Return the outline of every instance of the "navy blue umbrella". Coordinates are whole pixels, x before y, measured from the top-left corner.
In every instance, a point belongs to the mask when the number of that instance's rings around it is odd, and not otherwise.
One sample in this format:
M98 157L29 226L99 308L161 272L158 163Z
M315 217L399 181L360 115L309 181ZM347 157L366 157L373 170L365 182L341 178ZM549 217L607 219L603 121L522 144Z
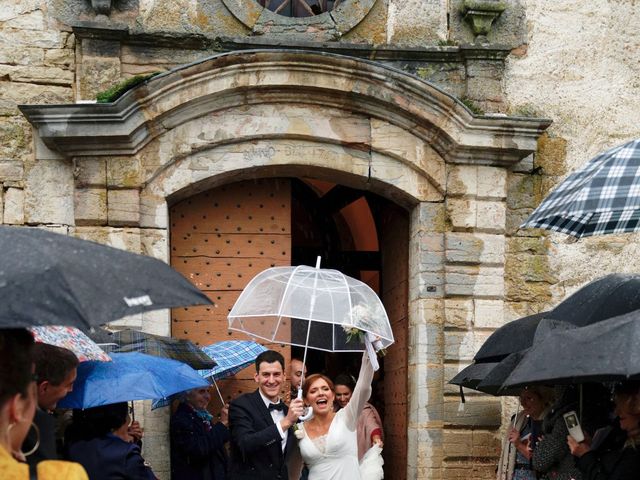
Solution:
M87 361L79 364L77 378L74 384L74 390L58 403L59 408L88 408L121 402L159 398L165 398L175 393L210 385L197 372L184 363L169 359L138 353L111 353L112 362Z

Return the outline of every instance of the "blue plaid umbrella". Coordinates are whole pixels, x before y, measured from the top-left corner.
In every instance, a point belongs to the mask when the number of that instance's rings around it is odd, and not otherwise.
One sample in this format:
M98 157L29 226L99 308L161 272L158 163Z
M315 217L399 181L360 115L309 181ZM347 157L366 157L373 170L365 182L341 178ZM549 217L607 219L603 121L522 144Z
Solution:
M587 162L583 167L569 175L535 210L521 227L540 228L561 232L580 238L587 236L606 234L616 234L640 230L640 138L604 152Z
M252 341L229 340L216 343L202 348L203 351L209 356L215 358L217 366L211 369L198 371L205 378L211 379L213 381L225 378L234 375L254 362L257 356L261 353L267 350L264 346Z
M213 369L197 370L202 377L210 380L215 386L215 381L229 377L234 375L254 362L257 356L261 353L267 350L264 346L252 341L230 340L215 343L202 348L205 354L214 359L217 365ZM152 409L163 407L170 404L170 399L161 399L153 402ZM221 398L223 405L225 400Z

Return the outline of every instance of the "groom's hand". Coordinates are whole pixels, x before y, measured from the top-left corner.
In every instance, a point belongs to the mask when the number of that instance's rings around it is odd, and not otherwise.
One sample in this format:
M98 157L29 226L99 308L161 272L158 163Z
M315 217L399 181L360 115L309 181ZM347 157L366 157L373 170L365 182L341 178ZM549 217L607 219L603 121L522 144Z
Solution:
M297 399L292 400L287 414L288 415L279 422L284 432L295 424L299 417L303 414L304 410L304 404L302 399Z

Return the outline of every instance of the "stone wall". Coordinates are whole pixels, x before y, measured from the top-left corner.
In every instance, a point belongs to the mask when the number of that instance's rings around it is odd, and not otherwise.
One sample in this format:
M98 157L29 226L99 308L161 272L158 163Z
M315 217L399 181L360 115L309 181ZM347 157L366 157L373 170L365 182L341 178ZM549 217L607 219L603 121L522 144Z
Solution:
M56 197L56 188L46 180L54 180L55 173L35 164L33 157L33 140L30 126L16 106L23 103L54 104L73 102L74 72L74 37L70 31L52 21L48 14L46 1L33 0L16 2L5 2L0 12L0 203L0 221L5 224L20 225L40 222L39 211L42 207L33 202L32 188L48 188L52 197ZM64 223L65 214L56 216L54 220L46 223ZM40 186L30 184L28 179L34 179Z
M640 32L631 26L640 19L640 9L635 1L576 2L524 1L528 28L526 43L508 59L504 83L509 112L528 111L554 120L553 125L539 142L539 151L531 167L536 173L531 176L514 171L510 178L512 219L510 227L512 252L530 252L538 257L524 269L515 267L516 259L507 279L512 293L510 319L554 304L586 282L605 273L639 271L640 261L635 254L638 248L636 236L586 238L576 242L564 235L554 234L540 238L535 231L516 231L517 225L564 176L601 151L640 136L640 49ZM524 275L530 275L529 283L546 284L545 291L538 290L528 301L531 305L521 304L523 289L518 285Z

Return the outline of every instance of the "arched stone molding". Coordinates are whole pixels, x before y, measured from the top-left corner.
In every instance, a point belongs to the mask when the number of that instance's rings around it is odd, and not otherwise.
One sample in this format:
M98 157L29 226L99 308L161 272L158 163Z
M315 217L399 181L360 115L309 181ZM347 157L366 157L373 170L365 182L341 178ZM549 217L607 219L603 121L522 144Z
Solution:
M160 75L130 91L113 104L48 106L20 106L21 110L37 130L39 136L49 148L69 157L104 155L132 155L155 137L180 124L208 113L235 107L268 103L299 103L334 107L385 121L413 134L429 143L447 162L510 165L534 151L537 138L550 122L546 120L502 117L476 117L458 100L430 84L398 70L373 62L343 56L303 51L280 51L259 50L222 54Z
M408 209L420 201L443 201L446 187L444 160L427 144L410 133L387 123L331 108L313 106L280 104L255 106L249 110L243 107L208 114L180 125L153 140L136 156L137 174L142 185L141 200L144 207L141 213L141 226L166 229L166 218L154 212L163 211L160 205L215 186L208 179L221 177L243 179L253 176L308 176L313 169L313 175L336 182L336 176L342 177L338 183L375 191Z

